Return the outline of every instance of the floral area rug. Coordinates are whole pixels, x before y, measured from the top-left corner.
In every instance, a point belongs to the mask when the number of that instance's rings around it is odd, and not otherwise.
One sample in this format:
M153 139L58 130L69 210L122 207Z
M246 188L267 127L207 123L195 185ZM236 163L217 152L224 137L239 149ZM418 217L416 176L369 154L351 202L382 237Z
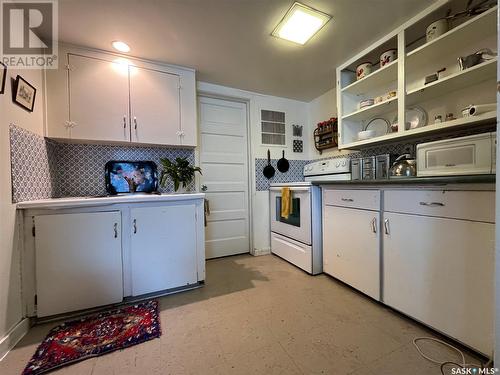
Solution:
M45 373L66 365L129 347L161 336L161 329L158 308L158 301L154 300L112 310L64 323L52 329L44 340L39 346L24 370L22 375L35 375Z

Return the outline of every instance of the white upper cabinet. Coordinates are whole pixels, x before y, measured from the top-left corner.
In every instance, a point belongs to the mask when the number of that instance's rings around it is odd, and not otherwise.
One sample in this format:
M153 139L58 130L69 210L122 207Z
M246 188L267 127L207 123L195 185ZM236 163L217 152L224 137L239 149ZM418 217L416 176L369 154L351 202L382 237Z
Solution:
M130 142L148 144L196 147L196 100L195 73L190 69L119 57L111 54L61 46L60 51L61 61L59 69L46 71L47 99L46 136L50 138L105 142Z
M130 95L131 125L131 142L159 144L179 144L182 136L180 122L180 76L153 70L134 67L130 67Z
M71 139L107 141L129 141L130 137L128 102L129 102L128 75L127 67L113 62L75 55L69 55L69 105L70 109L69 114L68 128Z

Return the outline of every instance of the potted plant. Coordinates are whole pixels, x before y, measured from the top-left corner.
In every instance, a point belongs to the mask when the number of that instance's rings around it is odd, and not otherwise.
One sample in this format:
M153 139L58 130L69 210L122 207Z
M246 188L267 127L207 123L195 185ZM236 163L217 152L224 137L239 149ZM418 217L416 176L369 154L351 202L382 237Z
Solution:
M188 160L184 158L179 157L175 159L175 162L170 161L169 159L163 158L160 159L163 169L160 176L160 183L162 187L165 187L167 183L167 178L169 177L173 180L174 184L174 189L177 193L182 183L182 189L185 190L186 188L193 179L196 171L201 174L201 167L191 166Z

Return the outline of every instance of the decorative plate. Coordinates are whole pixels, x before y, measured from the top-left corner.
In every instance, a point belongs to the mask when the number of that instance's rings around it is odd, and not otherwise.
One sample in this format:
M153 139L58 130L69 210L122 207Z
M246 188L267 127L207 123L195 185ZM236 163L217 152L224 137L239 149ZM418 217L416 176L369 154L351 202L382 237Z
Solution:
M412 129L422 127L427 125L428 118L426 112L423 108L415 106L416 107L411 107L406 110L406 122L411 130Z
M387 134L390 130L390 125L389 121L383 118L374 118L369 121L364 130L374 130L375 132L375 137L381 136Z

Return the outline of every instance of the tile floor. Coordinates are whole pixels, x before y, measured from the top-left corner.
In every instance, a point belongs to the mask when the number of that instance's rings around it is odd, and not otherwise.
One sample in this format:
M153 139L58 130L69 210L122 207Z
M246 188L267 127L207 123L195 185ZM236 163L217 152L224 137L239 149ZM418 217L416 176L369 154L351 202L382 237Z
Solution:
M59 375L98 375L215 374L280 374L387 375L440 374L439 367L421 358L411 344L414 336L433 336L432 332L354 291L350 288L325 275L312 277L273 255L258 257L244 255L208 261L206 285L200 289L161 298L161 319L163 334L160 338L124 350L81 362L54 372ZM54 324L35 326L30 332L0 364L0 375L20 374L42 338ZM428 343L424 349L435 357L445 360L457 360L457 354ZM478 362L469 356L468 360Z

